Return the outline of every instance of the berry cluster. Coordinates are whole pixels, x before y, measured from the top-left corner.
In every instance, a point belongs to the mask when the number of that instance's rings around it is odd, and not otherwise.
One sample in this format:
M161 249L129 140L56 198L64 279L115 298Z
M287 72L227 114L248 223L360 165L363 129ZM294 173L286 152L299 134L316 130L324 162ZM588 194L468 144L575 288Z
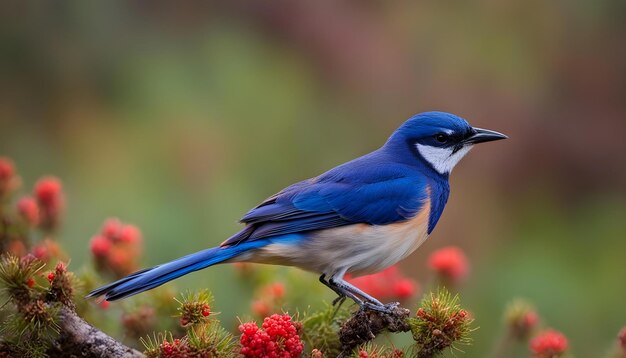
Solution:
M287 314L282 315L275 314L265 318L261 329L253 322L245 323L240 325L239 329L242 334L240 340L241 347L240 354L246 357L255 357L284 358L299 357L304 347L298 335L298 328L299 324L292 322L291 317Z
M59 180L53 177L45 177L39 180L34 187L32 195L28 195L19 199L12 210L8 210L12 197L21 185L21 180L12 163L9 159L0 157L0 207L0 220L6 229L0 232L0 251L7 252L19 257L26 255L29 251L36 257L46 263L52 258L58 258L65 259L59 247L50 237L58 227L64 207L64 196L62 192L62 186ZM31 248L32 240L32 229L42 229L45 238Z
M91 252L94 258L98 271L105 273L109 273L118 278L124 277L136 270L138 265L137 261L141 250L141 233L136 226L128 224L124 224L119 220L114 218L105 221L100 233L91 239Z
M402 275L398 265L389 267L385 270L375 274L353 278L348 277L348 281L361 289L367 293L382 300L404 300L412 297L418 293L419 289L417 282Z
M534 356L538 358L551 358L560 357L565 353L568 348L568 340L562 333L555 330L549 329L539 334L530 341L530 348Z
M198 323L209 317L211 313L210 306L208 303L196 302L192 302L190 303L186 303L182 305L181 312L180 323L182 327L192 324Z
M36 183L34 191L36 200L39 207L39 223L42 228L51 230L57 228L64 205L64 200L61 189L62 187L60 181L54 177L46 177L41 179Z
M0 200L4 199L7 195L18 187L19 187L20 183L19 177L17 177L13 163L10 159L4 157L0 157Z
M50 284L48 295L48 298L53 301L59 302L70 307L75 307L72 299L74 291L73 285L72 283L73 277L72 273L68 272L66 264L59 261L54 270L48 273L47 278Z
M174 358L183 358L191 356L192 351L186 341L179 339L175 339L171 342L164 340L159 346L159 352L161 357Z
M416 318L409 321L413 337L416 342L416 346L421 354L425 356L434 356L446 348L451 346L455 343L468 344L468 335L472 331L471 324L473 320L467 311L460 308L458 296L453 296L448 292L443 290L436 293L432 293L422 299L421 306L416 313Z

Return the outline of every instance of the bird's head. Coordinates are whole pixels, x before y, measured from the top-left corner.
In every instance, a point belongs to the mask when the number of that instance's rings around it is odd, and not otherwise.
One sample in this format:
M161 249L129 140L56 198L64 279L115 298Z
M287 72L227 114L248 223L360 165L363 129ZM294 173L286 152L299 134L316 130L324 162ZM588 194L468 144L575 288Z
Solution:
M425 163L441 175L448 175L454 167L469 151L475 144L508 138L503 134L489 130L472 127L466 120L450 113L440 112L425 112L413 116L393 133L386 145L397 153L407 156L412 156Z

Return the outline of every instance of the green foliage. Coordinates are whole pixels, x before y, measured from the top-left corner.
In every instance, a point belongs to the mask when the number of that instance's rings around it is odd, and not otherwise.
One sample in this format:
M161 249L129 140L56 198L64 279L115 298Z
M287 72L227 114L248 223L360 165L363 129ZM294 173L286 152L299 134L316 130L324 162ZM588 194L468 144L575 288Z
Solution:
M36 274L44 268L46 264L30 256L19 259L16 255L4 254L0 259L0 289L3 293L7 294L12 301L16 302L29 301L32 292L31 289L36 284L35 280Z
M180 299L173 298L179 304L177 310L181 325L185 330L184 336L180 338L174 338L172 332L153 333L152 337L139 338L145 349L146 357L182 357L186 356L203 357L232 357L237 347L237 342L232 335L223 328L218 320L213 317L209 306L213 301L212 295L206 289L198 292L189 291L182 293Z
M58 299L58 287L39 285L35 283L35 278L44 266L42 262L31 256L26 256L20 259L12 255L4 255L0 260L0 287L7 297L8 301L0 309L0 334L1 338L0 342L3 346L7 346L7 351L18 356L31 357L38 357L45 356L45 352L59 336L58 314L62 305L68 303Z
M444 287L436 292L425 295L421 302L415 318L409 318L409 323L413 337L416 343L414 349L416 356L421 357L433 357L439 354L448 347L458 350L460 350L455 344L468 345L471 343L470 333L476 329L472 327L473 320L465 310L461 308L458 295L451 295Z
M308 313L304 313L301 321L303 325L303 330L301 337L307 347L318 349L326 356L330 357L339 355L342 350L338 335L341 324L347 320L351 315L348 308L343 304L336 306L326 303L324 308L316 312Z

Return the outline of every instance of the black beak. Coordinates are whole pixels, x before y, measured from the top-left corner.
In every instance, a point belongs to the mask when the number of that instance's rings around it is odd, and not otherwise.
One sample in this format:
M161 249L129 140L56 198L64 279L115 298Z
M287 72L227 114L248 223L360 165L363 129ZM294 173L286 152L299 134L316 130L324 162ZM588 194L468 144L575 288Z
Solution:
M507 136L501 133L495 131L484 129L478 128L474 128L474 133L463 141L464 143L471 144L481 143L486 142L504 139L508 138Z

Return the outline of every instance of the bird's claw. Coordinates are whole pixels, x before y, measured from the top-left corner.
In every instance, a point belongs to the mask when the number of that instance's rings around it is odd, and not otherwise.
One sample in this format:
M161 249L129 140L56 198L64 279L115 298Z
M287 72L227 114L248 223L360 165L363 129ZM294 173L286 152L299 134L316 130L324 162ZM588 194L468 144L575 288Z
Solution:
M376 311L387 314L390 314L394 312L395 308L399 306L399 302L393 302L382 305L375 304L370 302L364 302L361 306L362 310L366 309Z

